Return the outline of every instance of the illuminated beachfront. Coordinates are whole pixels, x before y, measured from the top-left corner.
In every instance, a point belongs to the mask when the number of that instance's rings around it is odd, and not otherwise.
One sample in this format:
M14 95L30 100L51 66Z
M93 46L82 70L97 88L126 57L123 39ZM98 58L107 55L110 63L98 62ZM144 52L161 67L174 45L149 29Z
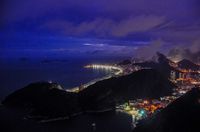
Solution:
M119 112L126 113L132 116L132 125L134 129L140 120L150 117L161 110L167 106L175 100L185 94L189 91L195 86L200 84L199 71L194 71L190 69L183 69L179 68L177 63L171 62L170 65L175 69L171 71L170 79L177 87L172 90L174 91L171 96L168 96L162 97L158 99L143 99L129 100L125 103L116 105L116 112ZM141 67L134 65L121 66L113 65L94 64L88 65L84 66L84 68L89 68L97 70L101 69L111 71L112 74L109 75L102 78L93 80L88 83L72 89L71 89L67 91L74 92L78 92L97 82L101 80L108 79L114 76L118 77L117 76L129 74L137 71L143 69L150 69L147 67L148 68Z
M112 70L117 71L113 74L118 75L119 75L123 73L123 69L117 66L109 65L97 64L93 64L91 65L87 65L83 68L90 68L95 69L99 69Z
M76 92L76 93L88 87L89 86L94 84L99 81L103 80L108 79L114 76L119 76L123 74L123 69L117 66L111 65L95 64L90 64L92 65L87 65L83 67L85 68L89 68L97 70L99 69L108 70L112 72L112 73L108 75L101 78L99 78L92 80L89 82L80 86L69 89L68 89L65 91L72 92Z

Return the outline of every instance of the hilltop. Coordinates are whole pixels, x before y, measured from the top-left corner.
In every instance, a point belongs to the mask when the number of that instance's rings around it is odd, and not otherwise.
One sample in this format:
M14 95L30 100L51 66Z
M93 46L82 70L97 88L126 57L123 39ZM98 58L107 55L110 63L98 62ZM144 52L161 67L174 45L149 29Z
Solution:
M194 88L185 95L181 97L169 105L169 106L162 110L162 111L151 118L146 120L142 121L139 125L134 131L135 132L194 132L198 130L200 130L199 121L200 123L200 113L199 115L200 109L200 91L198 88Z
M179 63L178 61L178 65L180 68L189 70L190 69L195 71L200 70L200 66L198 65L197 65L191 61L186 59L181 60Z
M168 79L163 76L155 70L149 69L147 70L141 70L128 75L118 77L114 77L106 80L100 81L90 86L84 90L78 93L67 92L61 88L58 84L45 82L34 83L27 86L7 96L2 103L4 106L12 108L20 108L27 109L31 110L31 114L42 115L50 117L69 116L81 112L105 110L106 109L114 109L116 103L129 100L129 99L146 98L158 98L166 95L170 95L174 86Z

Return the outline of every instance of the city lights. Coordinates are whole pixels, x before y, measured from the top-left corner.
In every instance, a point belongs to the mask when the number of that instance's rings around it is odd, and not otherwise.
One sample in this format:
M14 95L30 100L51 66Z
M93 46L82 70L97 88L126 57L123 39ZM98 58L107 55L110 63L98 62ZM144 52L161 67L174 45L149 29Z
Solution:
M119 67L110 65L94 64L90 65L83 66L85 67L83 68L88 68L99 69L112 70L116 70L118 72L115 72L115 75L119 75L123 73L123 69Z

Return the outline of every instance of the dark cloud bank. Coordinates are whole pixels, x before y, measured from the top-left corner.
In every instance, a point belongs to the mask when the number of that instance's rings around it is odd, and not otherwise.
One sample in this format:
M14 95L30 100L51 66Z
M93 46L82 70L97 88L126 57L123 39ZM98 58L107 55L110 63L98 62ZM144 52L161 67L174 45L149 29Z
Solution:
M136 56L149 57L153 55L157 51L163 52L171 57L178 59L187 58L195 61L199 61L200 43L200 0L151 0L153 1L145 0L75 0L20 0L22 1L14 0L5 0L1 11L1 19L4 24L4 30L2 31L11 32L22 31L40 33L40 35L47 33L53 35L67 36L81 38L85 37L102 39L125 40L130 41L130 44L124 48L123 43L118 44L124 49L116 51L123 52L127 49L132 49ZM114 49L115 50L121 48L114 45L117 45L107 43L101 50L89 51L93 54L105 51L106 46ZM142 40L148 41L147 45L140 48L132 47L132 41L144 41Z

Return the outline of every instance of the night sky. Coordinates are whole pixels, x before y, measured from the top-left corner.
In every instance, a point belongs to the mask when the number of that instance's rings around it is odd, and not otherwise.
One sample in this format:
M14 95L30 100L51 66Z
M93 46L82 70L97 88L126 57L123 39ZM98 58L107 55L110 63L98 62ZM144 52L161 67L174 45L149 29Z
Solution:
M193 54L199 52L200 46L200 1L198 0L4 0L1 3L1 25L0 34L1 43L0 48L1 52L0 57L13 56L17 55L22 56L42 55L56 54L57 53L65 55L78 55L82 54L90 56L97 55L113 55L126 56L135 54L139 54L143 56L148 56L157 51L167 52L173 48L182 52L186 50L193 53Z

